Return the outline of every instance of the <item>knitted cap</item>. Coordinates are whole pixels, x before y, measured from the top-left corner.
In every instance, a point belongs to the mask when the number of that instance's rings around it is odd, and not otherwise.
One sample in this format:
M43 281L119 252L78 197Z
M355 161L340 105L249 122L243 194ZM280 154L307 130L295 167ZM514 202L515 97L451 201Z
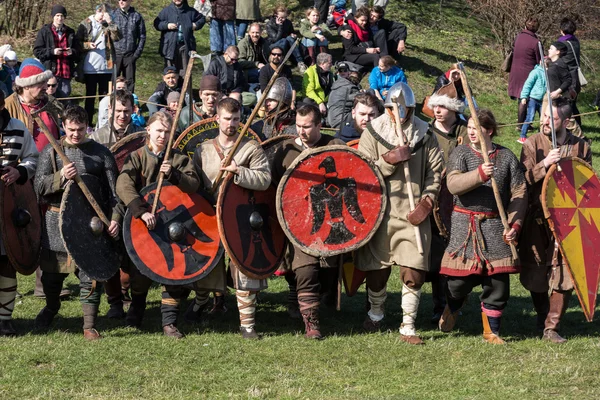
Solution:
M221 90L221 83L219 78L213 75L204 75L201 80L200 85L200 91L202 91L207 90L220 92Z
M52 71L48 70L42 65L40 61L34 58L25 58L22 63L19 72L19 76L17 76L15 81L16 85L22 87L26 87L35 85L44 82L46 82L53 76Z
M180 97L180 93L175 91L172 92L171 91L167 97L167 105L174 102L178 102Z
M67 11L65 7L61 5L54 5L51 10L51 16L54 17L55 15L60 13L61 14L66 17L67 15Z

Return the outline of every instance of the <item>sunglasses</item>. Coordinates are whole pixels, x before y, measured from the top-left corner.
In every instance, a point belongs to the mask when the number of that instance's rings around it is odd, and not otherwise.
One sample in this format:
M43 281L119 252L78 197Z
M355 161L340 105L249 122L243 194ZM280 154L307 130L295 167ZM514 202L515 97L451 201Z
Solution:
M271 53L271 56L281 57L283 54L281 53Z
M58 86L58 84L47 84L48 87L53 88Z

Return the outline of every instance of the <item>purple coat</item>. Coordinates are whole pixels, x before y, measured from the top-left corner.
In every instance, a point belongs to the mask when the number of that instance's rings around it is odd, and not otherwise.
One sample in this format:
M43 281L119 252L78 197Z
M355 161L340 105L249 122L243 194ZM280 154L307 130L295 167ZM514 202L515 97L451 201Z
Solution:
M511 70L509 77L508 93L510 97L518 99L521 93L524 84L529 74L540 61L540 55L538 49L538 44L539 39L535 33L525 29L516 37L513 50L513 56Z

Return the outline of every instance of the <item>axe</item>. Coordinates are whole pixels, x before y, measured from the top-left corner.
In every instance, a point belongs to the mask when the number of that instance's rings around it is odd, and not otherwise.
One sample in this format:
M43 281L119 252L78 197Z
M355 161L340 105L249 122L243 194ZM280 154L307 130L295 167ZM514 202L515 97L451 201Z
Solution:
M52 147L62 160L63 166L71 163L71 162L55 138L50 132L43 120L39 117L39 113L44 112L46 107L50 103L48 102L45 106L36 111L32 111L31 115L49 141ZM108 228L111 222L107 217L98 203L78 173L75 175L74 180L79 187L90 204L102 222Z
M483 136L480 124L477 115L477 110L474 104L471 90L468 83L463 63L459 62L458 64L460 71L462 85L468 104L470 111L470 116L473 120L481 147L481 152L485 163L490 163L487 146ZM500 195L497 183L493 175L490 178L490 179L499 215L501 219L504 228L507 232L511 229L508 223L506 212ZM509 244L513 259L517 260L518 256L515 244L511 241Z

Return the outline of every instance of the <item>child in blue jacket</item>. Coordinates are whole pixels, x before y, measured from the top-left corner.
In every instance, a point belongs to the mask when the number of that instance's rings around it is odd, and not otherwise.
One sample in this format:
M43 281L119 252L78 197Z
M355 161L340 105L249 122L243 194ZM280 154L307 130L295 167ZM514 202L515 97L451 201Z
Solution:
M399 82L407 83L406 77L403 71L397 66L393 57L387 55L380 58L378 67L375 67L371 72L369 79L370 88L374 90L378 98L384 100L389 89L395 84Z
M541 108L544 96L546 92L546 79L544 69L541 63L540 63L530 72L521 92L520 98L521 104L528 104L525 122L522 126L520 137L517 141L522 144L526 141L528 129L535 117L536 111L541 118Z

